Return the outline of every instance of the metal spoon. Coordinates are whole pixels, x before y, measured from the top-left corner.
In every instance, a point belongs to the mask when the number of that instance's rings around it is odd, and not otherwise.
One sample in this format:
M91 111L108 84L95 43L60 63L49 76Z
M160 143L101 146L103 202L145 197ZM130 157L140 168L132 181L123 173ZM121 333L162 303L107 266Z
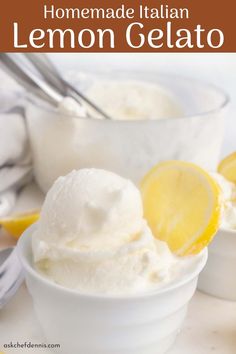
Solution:
M85 95L75 87L65 80L61 75L55 66L45 53L24 53L23 55L29 59L30 61L37 69L47 82L53 86L63 95L71 95L78 101L82 104L84 103L97 112L105 119L111 119L111 117Z
M0 251L0 309L9 301L16 292L22 283L24 278L23 270L16 251L15 247L11 247Z
M12 53L0 53L0 61L8 73L19 83L25 88L32 93L37 96L55 106L57 106L59 102L63 99L63 96L54 89L54 88L47 84L47 82L43 80L28 69L26 65L22 65L19 59L17 60L18 57Z
M46 55L39 53L35 54L31 53L23 54L25 53L0 53L0 62L12 77L30 92L53 105L57 107L59 102L66 96L72 96L80 105L84 106L86 105L101 115L104 119L111 119L105 112L81 92L62 77L56 68ZM90 117L89 111L86 116Z

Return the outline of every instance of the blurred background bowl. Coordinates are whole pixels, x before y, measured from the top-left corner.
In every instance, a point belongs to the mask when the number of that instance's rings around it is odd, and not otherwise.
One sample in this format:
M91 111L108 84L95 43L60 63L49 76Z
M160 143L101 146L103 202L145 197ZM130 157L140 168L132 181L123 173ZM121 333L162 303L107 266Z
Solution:
M236 268L236 231L220 228L217 233L213 241L209 246L209 255L207 264L201 275L199 279L198 288L202 291L206 293L223 299L232 301L236 301L236 279L234 271Z
M98 78L113 80L135 80L156 83L174 96L183 109L183 116L169 119L133 121L103 120L64 116L40 103L30 101L27 106L26 114L33 156L34 169L36 180L42 190L46 192L58 176L64 175L74 169L89 167L102 168L113 171L138 183L150 168L161 160L178 159L194 162L205 168L212 170L216 168L218 161L224 134L224 119L227 106L229 101L227 96L224 92L212 85L193 79L189 79L173 75L161 75L156 72L116 71L109 72L98 72L94 74ZM78 73L74 73L75 79Z

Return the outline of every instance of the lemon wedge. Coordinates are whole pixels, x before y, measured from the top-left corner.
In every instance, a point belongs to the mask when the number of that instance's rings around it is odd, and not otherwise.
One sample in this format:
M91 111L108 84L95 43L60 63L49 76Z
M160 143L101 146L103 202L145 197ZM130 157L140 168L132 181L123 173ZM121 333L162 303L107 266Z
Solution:
M228 180L234 183L236 183L236 152L233 153L229 155L221 161L218 167L218 172L222 175Z
M168 244L171 251L180 256L191 255L199 253L203 248L209 244L219 227L220 221L220 189L218 185L210 175L202 169L194 164L181 161L167 161L158 164L145 176L141 184L141 190L144 208L144 215L155 237L164 241Z
M19 214L12 215L4 218L0 219L0 225L10 234L15 238L18 239L21 235L28 227L39 219L39 211L34 211L30 212Z

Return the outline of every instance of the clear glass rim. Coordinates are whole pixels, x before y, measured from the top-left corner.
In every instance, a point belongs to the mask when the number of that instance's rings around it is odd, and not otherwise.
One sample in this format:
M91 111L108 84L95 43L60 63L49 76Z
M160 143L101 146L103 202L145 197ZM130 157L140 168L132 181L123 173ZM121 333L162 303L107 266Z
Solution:
M120 74L124 75L126 74L137 74L137 81L144 81L143 78L139 78L138 75L151 75L155 74L157 77L179 80L184 80L190 84L191 82L210 90L214 91L221 96L221 102L215 107L211 109L194 114L188 114L182 117L161 118L157 120L153 119L146 120L142 120L132 119L132 121L128 120L104 119L99 119L95 117L91 116L89 117L75 116L68 114L63 113L63 116L83 120L94 120L98 122L102 122L107 121L114 123L124 124L129 123L136 123L143 124L147 122L153 122L170 120L183 119L197 118L215 114L227 107L230 102L230 98L229 94L225 92L225 90L221 88L216 85L204 80L182 75L172 74L160 72L153 70L137 71L139 70L108 70L104 71L100 70L80 71L88 75L107 75L113 73L117 75ZM33 98L31 94L26 94L27 101L41 109L49 113L54 114L60 113L54 108L49 105L45 105L42 100L38 98Z

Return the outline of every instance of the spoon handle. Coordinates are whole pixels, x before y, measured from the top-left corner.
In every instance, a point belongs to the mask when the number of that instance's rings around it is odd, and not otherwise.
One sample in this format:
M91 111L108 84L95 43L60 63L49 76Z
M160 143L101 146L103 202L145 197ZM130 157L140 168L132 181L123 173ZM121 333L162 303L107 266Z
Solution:
M73 95L75 99L81 103L81 100L87 104L91 108L100 114L103 118L108 119L112 118L106 113L98 106L79 90L65 80L61 75L55 66L51 61L46 54L42 53L25 53L25 56L30 60L32 64L34 64L47 81L53 85L59 90L59 89L64 92L64 95L69 92Z
M12 77L29 91L42 98L46 100L55 106L62 100L62 96L58 93L50 86L44 81L35 75L31 72L29 70L25 65L23 66L17 58L14 53L0 53L0 61L5 68Z
M57 89L63 96L67 96L67 91L63 81L62 80L56 68L51 62L48 58L47 56L42 53L24 53L23 55L30 61L33 66L35 66L40 73L48 83L57 88Z

